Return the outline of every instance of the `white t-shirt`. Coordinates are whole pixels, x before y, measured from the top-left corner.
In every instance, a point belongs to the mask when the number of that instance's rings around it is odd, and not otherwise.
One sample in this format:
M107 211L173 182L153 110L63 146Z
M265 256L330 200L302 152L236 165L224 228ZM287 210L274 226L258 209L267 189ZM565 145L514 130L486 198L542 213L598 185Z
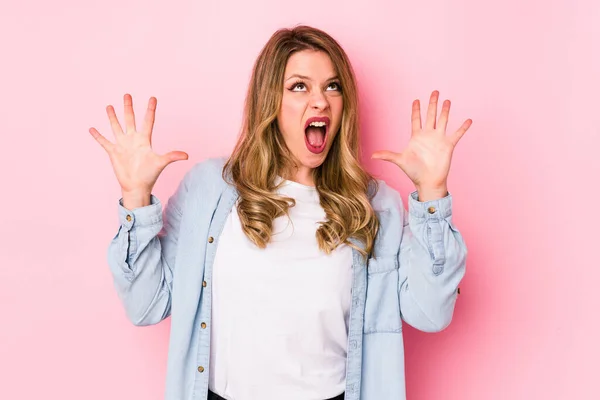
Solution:
M348 319L351 300L352 250L348 245L340 245L330 256L319 250L315 234L319 222L324 221L326 217L315 188L286 180L279 192L295 199L297 205L289 209L290 219L285 216L274 219L272 240L265 249L259 249L243 233L236 206L230 213L220 236L213 269L211 344L209 389L229 400L283 399L292 400L324 399L336 396L344 391L345 383Z

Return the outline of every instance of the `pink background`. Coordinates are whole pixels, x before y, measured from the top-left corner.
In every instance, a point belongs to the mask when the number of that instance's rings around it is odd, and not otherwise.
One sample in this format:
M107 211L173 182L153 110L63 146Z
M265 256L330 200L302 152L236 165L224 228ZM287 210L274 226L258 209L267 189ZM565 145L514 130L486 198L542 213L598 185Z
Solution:
M139 118L150 95L159 98L154 143L156 151L185 150L191 159L167 167L154 190L164 202L193 163L230 152L239 129L243 99L254 58L274 30L304 22L324 29L338 39L348 52L358 75L362 95L365 153L384 148L401 150L409 136L410 103L415 97L425 101L434 88L453 101L449 127L454 130L468 117L475 123L456 149L449 184L455 199L454 217L470 248L468 269L452 325L435 336L406 328L408 399L599 399L596 362L600 356L597 336L600 268L598 223L600 123L598 93L600 86L600 4L596 1L398 1L307 1L292 3L273 0L235 1L58 1L2 2L0 9L0 110L1 234L0 303L3 307L0 334L0 399L162 399L170 323L139 329L128 322L114 290L106 259L106 249L117 228L117 203L120 193L106 154L87 132L91 125L113 140L104 108L113 103L122 120L122 95L131 92ZM377 160L367 167L401 191L405 200L412 186L397 167Z

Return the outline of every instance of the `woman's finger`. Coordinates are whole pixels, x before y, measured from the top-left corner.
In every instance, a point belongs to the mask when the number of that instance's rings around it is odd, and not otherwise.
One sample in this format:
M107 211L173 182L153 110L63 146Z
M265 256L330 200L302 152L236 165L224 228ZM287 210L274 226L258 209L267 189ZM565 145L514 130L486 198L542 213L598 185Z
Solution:
M470 127L472 123L472 119L467 119L462 125L452 136L452 145L456 145Z
M412 133L416 133L414 132L421 130L422 126L421 125L421 120L420 103L418 99L413 101L412 108L411 120L412 124Z
M132 98L130 94L124 94L124 110L126 129L126 133L134 132L136 131L134 110L133 109Z
M157 105L157 100L155 97L151 97L148 103L148 107L145 115L144 122L143 132L148 135L151 139L155 118L155 113Z
M93 127L89 129L90 133L99 144L105 149L107 153L111 152L114 145L114 144L109 141L94 128Z
M449 117L449 113L451 104L450 100L445 100L443 104L442 110L440 114L439 120L437 125L437 129L442 131L443 133L446 130Z
M436 90L431 93L429 104L428 107L426 123L426 129L431 130L436 129L437 109L437 104L439 96L439 92Z
M122 135L124 134L119 122L115 113L114 106L110 105L106 107L106 109L109 119L111 127L112 130L116 138L118 135Z

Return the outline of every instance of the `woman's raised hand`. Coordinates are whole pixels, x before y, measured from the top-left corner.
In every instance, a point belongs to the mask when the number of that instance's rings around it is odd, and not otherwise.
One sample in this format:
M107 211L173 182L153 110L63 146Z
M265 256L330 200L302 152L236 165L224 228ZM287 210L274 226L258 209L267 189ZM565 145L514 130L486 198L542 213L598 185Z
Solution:
M447 135L446 130L449 116L450 104L449 100L444 101L441 113L438 119L437 112L439 91L435 90L430 97L425 126L422 126L419 100L413 101L412 110L412 134L407 146L402 152L380 151L373 153L372 158L391 162L399 166L413 182L419 194L419 199L423 201L445 197L447 193L447 181L453 152L457 144L472 124L472 119L467 119L457 131Z
M89 129L90 133L109 155L115 174L120 185L124 196L137 197L149 195L160 174L166 166L173 162L188 159L188 154L181 151L174 151L161 155L154 153L151 147L152 132L154 123L157 101L155 97L150 97L144 120L144 127L140 130L136 130L135 118L131 95L124 94L124 104L125 132L122 128L116 116L114 108L110 104L106 109L115 138L115 143L110 142L93 127Z

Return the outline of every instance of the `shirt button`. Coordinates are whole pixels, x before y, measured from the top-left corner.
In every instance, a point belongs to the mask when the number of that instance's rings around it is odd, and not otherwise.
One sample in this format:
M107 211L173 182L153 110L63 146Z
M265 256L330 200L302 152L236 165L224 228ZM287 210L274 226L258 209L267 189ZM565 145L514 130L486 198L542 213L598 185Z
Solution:
M428 212L431 214L434 214L436 212L436 208L432 206L428 208Z
M127 215L126 218L127 221L131 221L132 220L131 215Z
M198 370L201 374L202 373L204 372L204 367L200 366L199 365Z
M461 287L457 288L457 294L460 294L460 288Z
M202 284L203 287L206 287L207 286L207 282L205 281L203 281Z
M207 323L202 322L201 324L201 328L204 329L205 329L207 325L205 324Z
M208 238L208 242L211 243L213 243L214 239L212 236Z

